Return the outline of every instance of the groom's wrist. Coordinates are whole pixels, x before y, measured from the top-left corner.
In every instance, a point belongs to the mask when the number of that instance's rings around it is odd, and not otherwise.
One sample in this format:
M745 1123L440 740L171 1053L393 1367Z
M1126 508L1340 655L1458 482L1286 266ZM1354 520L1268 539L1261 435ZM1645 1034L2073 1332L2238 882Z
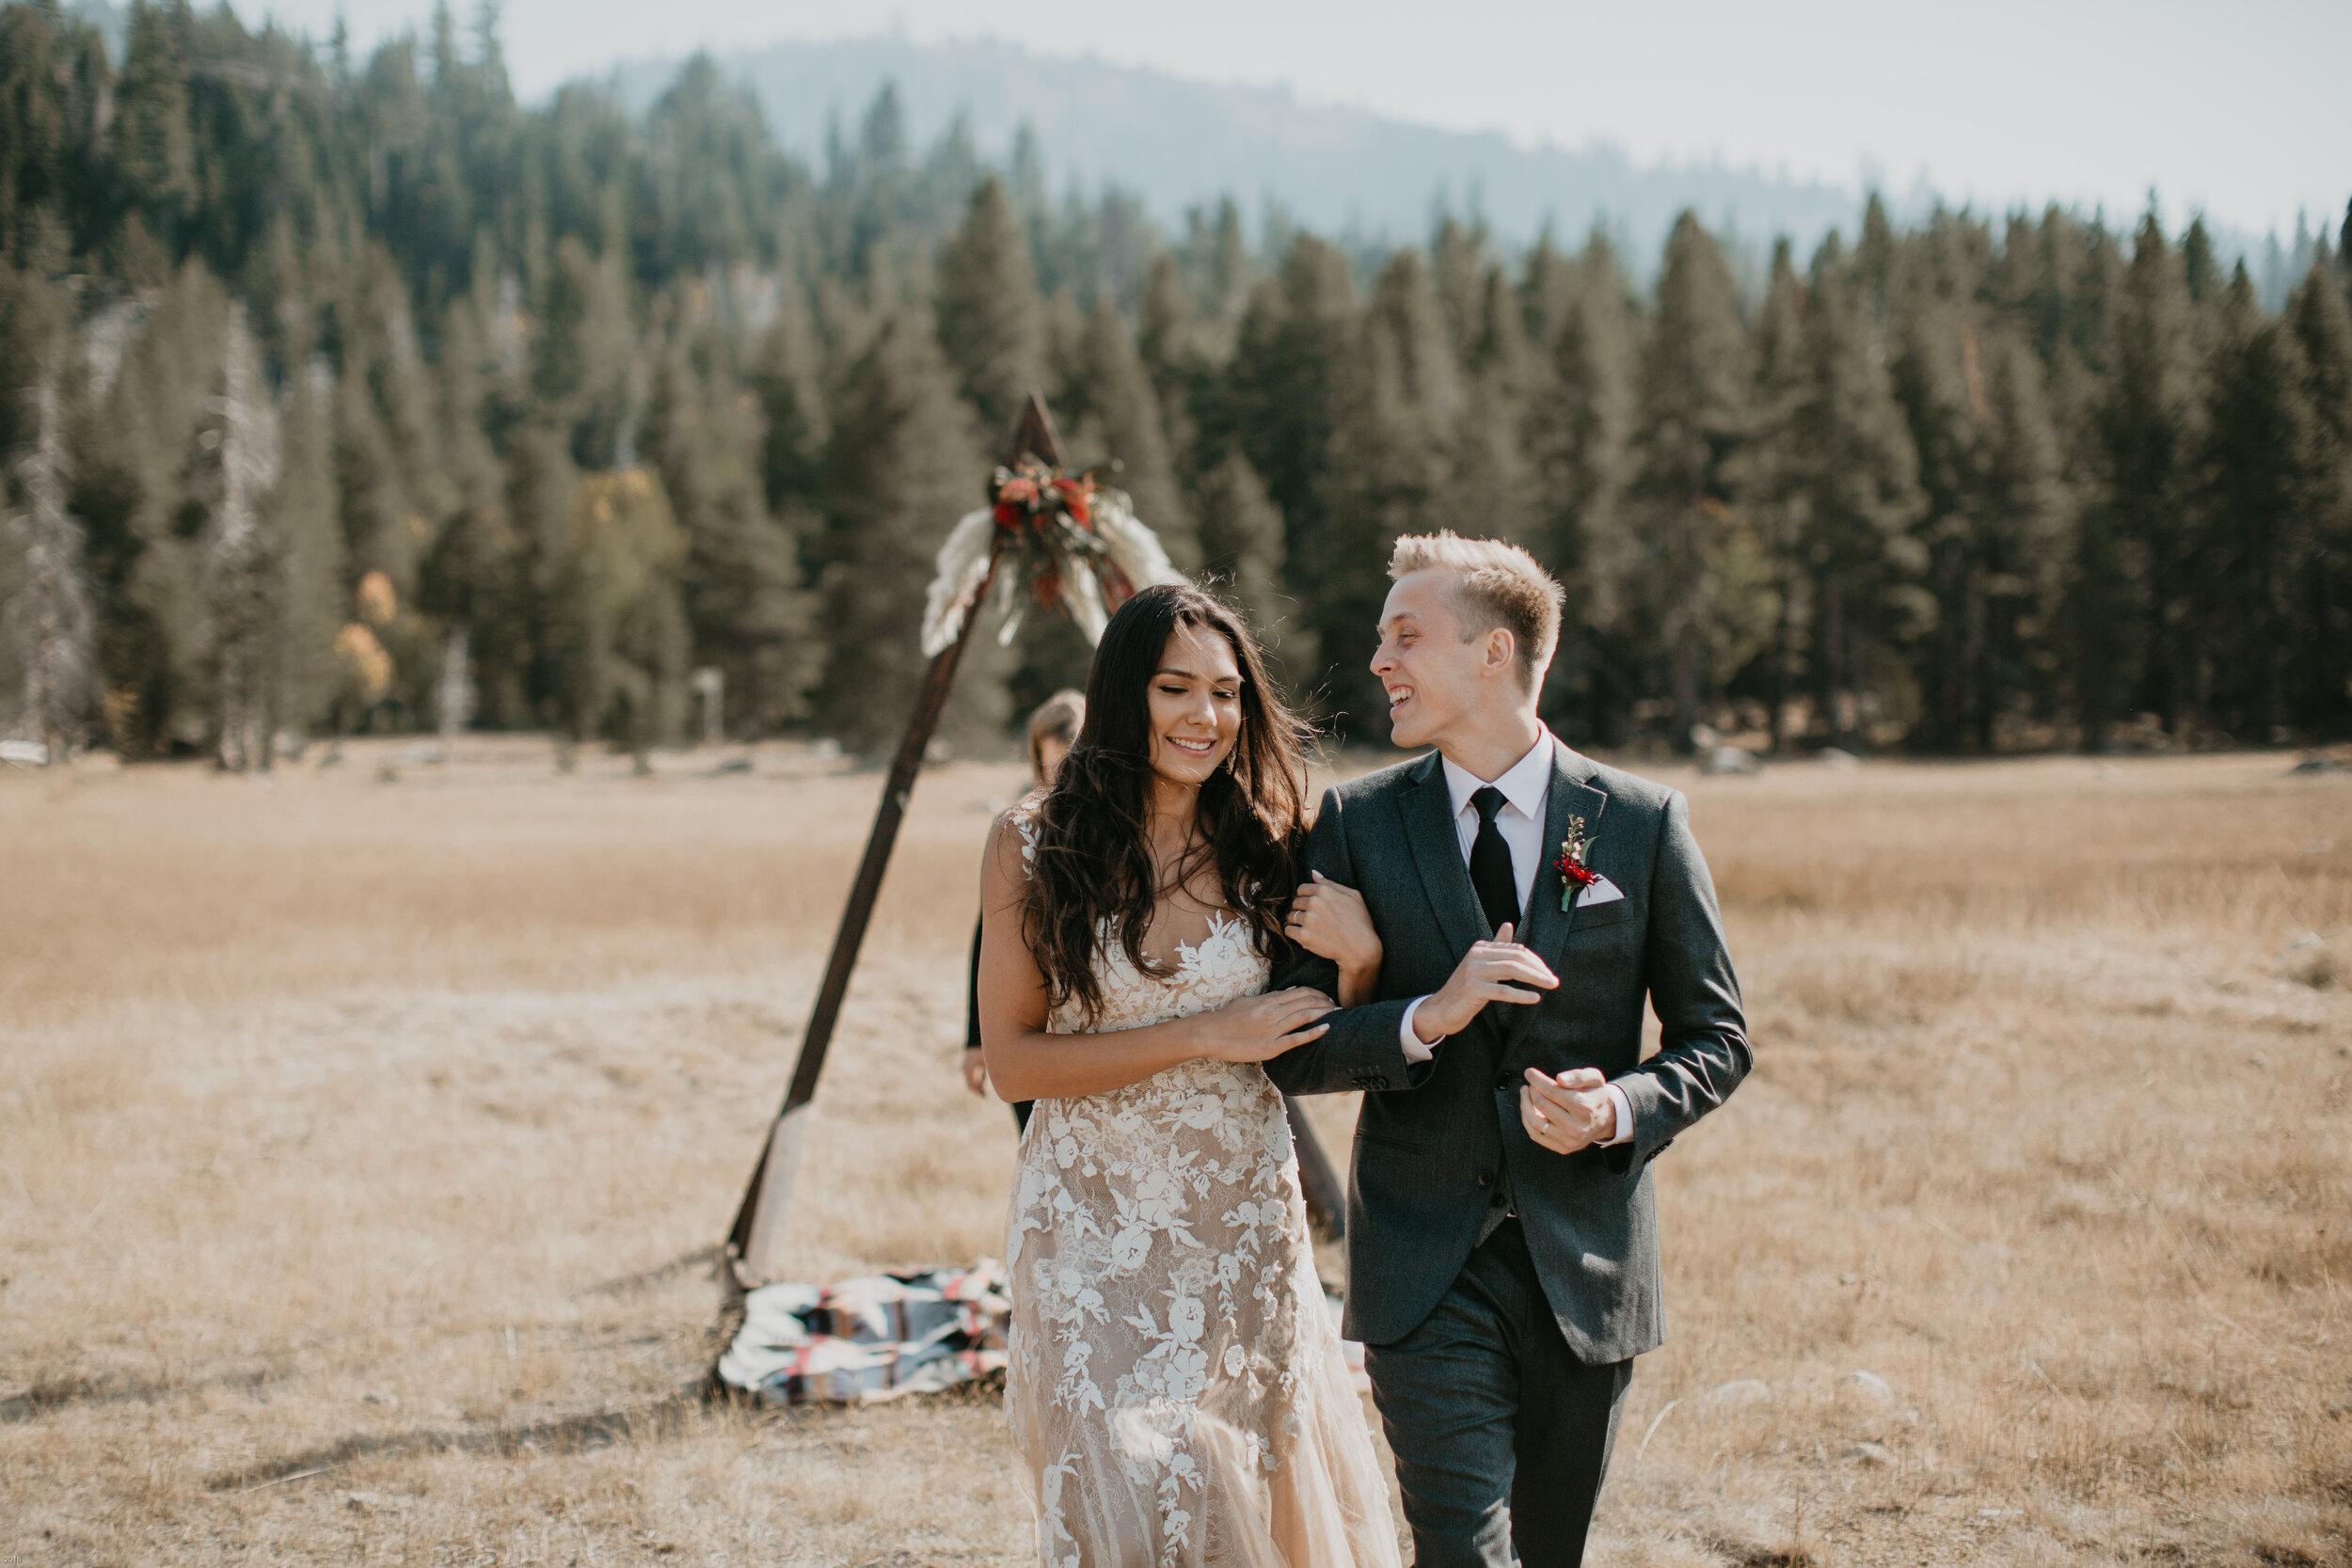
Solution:
M1608 1135L1596 1141L1597 1147L1615 1147L1633 1141L1634 1124L1629 1098L1621 1086L1613 1082L1603 1085L1604 1095L1613 1109L1613 1126Z

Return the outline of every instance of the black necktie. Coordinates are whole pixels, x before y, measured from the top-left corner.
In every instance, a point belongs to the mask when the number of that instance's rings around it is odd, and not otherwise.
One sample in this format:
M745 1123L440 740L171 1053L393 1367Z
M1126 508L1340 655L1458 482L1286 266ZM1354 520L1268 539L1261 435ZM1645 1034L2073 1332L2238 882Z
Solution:
M1481 820L1470 855L1470 877L1490 931L1508 922L1516 927L1520 917L1516 878L1510 851L1496 825L1496 816L1505 800L1500 791L1489 785L1475 790L1470 799Z

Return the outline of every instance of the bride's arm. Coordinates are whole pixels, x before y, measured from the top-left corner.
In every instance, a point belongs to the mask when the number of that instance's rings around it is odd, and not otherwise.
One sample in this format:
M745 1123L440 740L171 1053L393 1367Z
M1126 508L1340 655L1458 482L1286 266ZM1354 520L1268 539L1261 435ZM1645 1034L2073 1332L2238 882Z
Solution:
M1261 1062L1320 1037L1327 1026L1315 1022L1332 1007L1328 998L1306 987L1244 998L1215 1011L1139 1028L1077 1036L1048 1034L1046 984L1024 938L1023 912L1026 877L1017 826L999 821L982 866L983 933L978 982L981 1037L989 1085L1005 1101L1079 1097L1107 1092L1148 1078L1176 1064L1201 1057Z
M1338 970L1337 997L1341 1007L1357 1007L1375 999L1384 948L1359 892L1313 870L1311 881L1298 887L1284 927L1291 940L1310 953L1332 960Z

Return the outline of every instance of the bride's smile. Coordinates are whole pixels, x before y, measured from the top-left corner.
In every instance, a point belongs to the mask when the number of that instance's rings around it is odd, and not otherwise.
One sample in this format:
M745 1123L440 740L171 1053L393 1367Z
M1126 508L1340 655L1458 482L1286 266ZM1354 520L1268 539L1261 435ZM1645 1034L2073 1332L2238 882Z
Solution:
M1240 727L1242 674L1231 645L1219 634L1182 626L1169 638L1160 666L1151 680L1148 701L1152 745L1152 767L1163 783L1185 791L1196 789L1231 755Z

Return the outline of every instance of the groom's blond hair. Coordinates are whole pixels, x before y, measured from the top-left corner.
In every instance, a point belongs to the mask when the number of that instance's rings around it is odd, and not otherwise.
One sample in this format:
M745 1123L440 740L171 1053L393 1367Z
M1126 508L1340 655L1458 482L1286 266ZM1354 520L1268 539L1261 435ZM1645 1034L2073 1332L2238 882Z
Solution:
M1448 529L1430 535L1402 535L1395 540L1387 573L1392 581L1418 571L1436 569L1454 572L1463 641L1469 641L1499 626L1512 632L1523 689L1534 691L1556 649L1565 595L1562 586L1522 547L1499 540L1465 538Z

